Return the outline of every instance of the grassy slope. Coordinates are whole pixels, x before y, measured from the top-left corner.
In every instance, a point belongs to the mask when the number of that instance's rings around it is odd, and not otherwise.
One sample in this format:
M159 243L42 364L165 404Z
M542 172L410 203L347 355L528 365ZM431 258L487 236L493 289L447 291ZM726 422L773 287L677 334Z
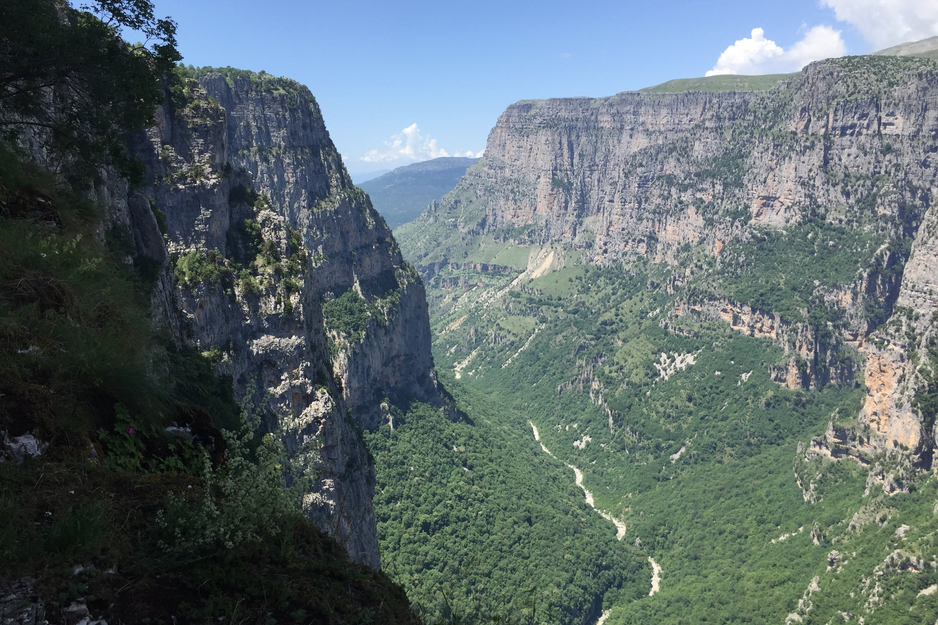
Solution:
M658 85L644 88L638 91L646 93L677 93L691 91L718 92L727 91L764 91L772 88L781 82L794 76L796 74L771 74L754 76L721 75L706 77L670 80Z
M877 56L915 56L917 57L938 60L938 37L932 37L920 41L903 43L874 53Z

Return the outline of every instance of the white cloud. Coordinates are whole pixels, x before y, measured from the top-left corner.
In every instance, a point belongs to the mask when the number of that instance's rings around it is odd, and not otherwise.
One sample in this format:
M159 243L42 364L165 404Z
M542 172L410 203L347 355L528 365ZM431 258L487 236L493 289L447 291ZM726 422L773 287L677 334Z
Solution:
M402 130L400 133L395 133L389 140L384 142L386 149L382 150L374 149L367 152L360 160L370 163L414 162L449 156L446 150L438 146L436 140L422 135L416 123L415 123Z
M484 154L484 150L479 151L474 153L472 150L468 150L464 152L458 152L454 153L454 156L461 157L477 158L481 158Z
M797 71L812 61L820 59L843 56L847 50L839 32L828 26L816 26L807 31L802 39L786 50L779 46L774 41L765 38L763 28L753 28L750 37L738 40L722 53L713 69L707 72L706 77L721 74L740 74L751 75Z
M815 26L808 31L802 39L790 47L784 54L782 60L786 66L784 70L799 70L812 61L827 58L843 57L847 52L846 46L841 37L840 32L828 26Z
M833 9L838 20L854 24L864 38L875 49L880 49L905 42L918 40L938 35L938 0L821 0L821 5Z

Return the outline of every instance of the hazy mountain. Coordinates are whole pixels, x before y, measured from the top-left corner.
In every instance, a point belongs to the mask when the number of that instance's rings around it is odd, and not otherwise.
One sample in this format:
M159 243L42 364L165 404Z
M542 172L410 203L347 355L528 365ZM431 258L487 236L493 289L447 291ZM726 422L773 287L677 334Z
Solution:
M459 157L443 157L401 167L373 179L356 184L370 195L374 206L384 217L392 229L416 218L431 202L440 200L443 196L454 188L468 167L479 159Z
M897 45L874 53L874 55L881 56L913 56L930 59L938 60L938 35L915 42L909 42Z
M368 181L383 175L391 171L388 169L377 170L368 172L354 173L350 171L349 174L352 179L354 184L359 185L364 182Z

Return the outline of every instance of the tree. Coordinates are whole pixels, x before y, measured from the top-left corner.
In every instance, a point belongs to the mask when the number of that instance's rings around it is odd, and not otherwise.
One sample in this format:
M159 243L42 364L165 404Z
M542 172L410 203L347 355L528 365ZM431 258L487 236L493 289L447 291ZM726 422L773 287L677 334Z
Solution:
M78 10L58 0L5 0L0 6L0 130L8 140L14 140L28 130L57 162L68 161L77 172L88 174L107 162L128 166L123 135L152 121L153 112L163 98L159 80L181 57L176 49L175 24L170 18L156 20L150 0L99 0ZM126 28L146 36L146 42L129 46L120 36Z

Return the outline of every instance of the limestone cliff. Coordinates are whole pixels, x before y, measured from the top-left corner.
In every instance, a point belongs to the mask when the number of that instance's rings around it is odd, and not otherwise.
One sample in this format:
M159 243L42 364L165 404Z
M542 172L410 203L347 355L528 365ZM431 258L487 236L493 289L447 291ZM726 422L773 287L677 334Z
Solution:
M432 368L427 312L421 281L402 259L389 230L364 193L353 186L330 139L316 101L305 87L286 79L231 70L192 72L170 88L167 104L157 112L157 124L137 143L150 177L148 185L130 199L143 216L135 223L138 242L160 240L156 222L162 219L166 251L155 245L152 257L165 268L154 302L170 332L216 357L218 374L230 376L238 399L259 431L276 433L282 440L289 458L287 477L305 488L304 507L312 520L338 537L355 560L380 567L372 502L374 467L357 428L377 424L383 397L410 396L440 404ZM354 330L338 301L355 307Z
M766 92L623 93L609 98L522 101L507 108L490 134L483 160L469 170L455 190L400 234L424 275L461 259L452 252L481 236L524 245L560 244L581 254L582 261L607 266L625 265L643 259L672 268L666 290L677 297L678 311L693 307L739 331L774 340L791 358L773 367L773 378L789 387L849 383L865 368L869 396L858 423L866 454L905 447L930 464L934 438L933 423L912 405L931 368L922 357L932 339L938 269L932 222L938 186L938 63L920 58L850 57L815 63ZM799 279L797 267L770 263L792 260L838 270L798 287L800 297L783 301L777 294ZM797 245L805 249L788 257L778 254L779 247ZM763 279L764 288L752 287L753 278Z
M483 162L471 169L452 195L428 212L425 218L453 220L464 234L475 229L533 243L557 239L587 250L591 261L605 265L639 256L674 262L683 244L703 244L716 257L728 240L743 233L745 225L785 226L821 211L836 222L858 220L860 212L888 213L915 227L932 200L936 91L935 66L927 61L869 57L814 63L793 79L768 92L646 94L624 93L605 99L569 99L519 102L508 108L490 134Z

